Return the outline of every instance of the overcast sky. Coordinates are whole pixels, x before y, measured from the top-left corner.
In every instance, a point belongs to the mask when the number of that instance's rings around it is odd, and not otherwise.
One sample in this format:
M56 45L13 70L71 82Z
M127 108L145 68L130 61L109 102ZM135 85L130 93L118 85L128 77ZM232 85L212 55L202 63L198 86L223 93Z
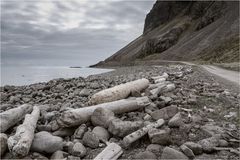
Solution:
M15 64L20 65L73 65L86 66L97 62L104 59L113 54L137 37L141 35L143 29L145 16L150 10L156 0L135 1L125 0L121 1L107 0L14 0L1 0L1 65L11 65Z

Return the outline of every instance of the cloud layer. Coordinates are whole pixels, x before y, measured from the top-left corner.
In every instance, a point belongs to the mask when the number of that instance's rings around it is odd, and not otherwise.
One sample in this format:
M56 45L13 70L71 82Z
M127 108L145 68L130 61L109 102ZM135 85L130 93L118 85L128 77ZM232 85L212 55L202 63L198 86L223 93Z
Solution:
M20 65L77 65L86 66L97 62L106 58L137 37L142 33L144 21L146 15L152 7L154 0L144 1L94 0L44 0L40 1L26 0L18 0L14 1L10 0L3 0L1 4L1 63L4 65L11 65L15 64Z

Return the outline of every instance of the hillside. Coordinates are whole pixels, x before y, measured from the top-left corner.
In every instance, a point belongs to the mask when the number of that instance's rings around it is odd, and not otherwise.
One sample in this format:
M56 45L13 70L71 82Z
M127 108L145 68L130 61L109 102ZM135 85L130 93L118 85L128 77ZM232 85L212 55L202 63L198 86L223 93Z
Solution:
M220 1L186 1L182 2L178 1L157 1L151 10L146 16L143 34L111 56L104 61L98 63L97 66L127 65L136 63L140 61L164 60L185 61L198 61L211 63L234 62L239 62L239 2L237 1L228 2Z

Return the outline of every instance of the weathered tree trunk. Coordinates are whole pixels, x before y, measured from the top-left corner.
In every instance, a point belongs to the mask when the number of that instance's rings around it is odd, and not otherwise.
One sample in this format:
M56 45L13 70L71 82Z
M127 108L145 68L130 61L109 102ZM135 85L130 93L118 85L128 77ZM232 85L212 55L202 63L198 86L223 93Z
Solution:
M36 126L38 120L40 115L40 109L36 106L34 106L31 114L27 114L25 117L23 124L17 127L16 134L13 136L9 137L8 142L8 147L10 151L14 156L19 157L23 157L27 155L29 151L34 137L34 133Z
M127 147L131 144L139 139L148 133L148 131L152 129L153 128L157 128L163 125L164 124L164 120L163 119L159 119L159 120L144 127L124 137L123 142L124 146Z
M86 107L77 109L73 109L68 111L63 112L59 118L57 120L59 127L66 127L77 126L90 120L90 118L93 113L95 109L100 108L105 108L110 110L117 114L122 113L128 112L143 108L150 104L148 97L138 97L140 98L126 99L120 100L112 102L105 103L93 106Z
M0 113L0 131L1 133L6 131L8 129L13 126L21 120L23 119L26 114L31 112L32 110L32 106L28 104L26 104L19 106L19 107L8 110L4 112Z
M93 104L98 104L108 102L110 102L126 98L132 93L130 92L136 91L140 92L148 87L149 83L150 82L146 79L144 78L142 79L141 79L130 82L123 84L121 84L111 88L103 90L95 94L91 97L90 103Z
M94 160L117 160L118 158L119 157L120 157L123 152L122 148L117 144L115 143L110 143L105 149L94 158Z

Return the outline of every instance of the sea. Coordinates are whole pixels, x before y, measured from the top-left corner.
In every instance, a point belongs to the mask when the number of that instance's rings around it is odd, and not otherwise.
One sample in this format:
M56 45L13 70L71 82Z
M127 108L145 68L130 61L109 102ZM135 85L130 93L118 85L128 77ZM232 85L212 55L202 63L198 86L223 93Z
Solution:
M62 78L67 78L82 77L86 78L87 76L92 75L99 74L112 71L114 69L106 69L92 68L84 67L78 68L74 68L67 66L5 66L1 65L1 75L0 79L1 81L0 85L2 86L7 85L13 85L17 86L28 85L41 82L46 82L53 79Z

